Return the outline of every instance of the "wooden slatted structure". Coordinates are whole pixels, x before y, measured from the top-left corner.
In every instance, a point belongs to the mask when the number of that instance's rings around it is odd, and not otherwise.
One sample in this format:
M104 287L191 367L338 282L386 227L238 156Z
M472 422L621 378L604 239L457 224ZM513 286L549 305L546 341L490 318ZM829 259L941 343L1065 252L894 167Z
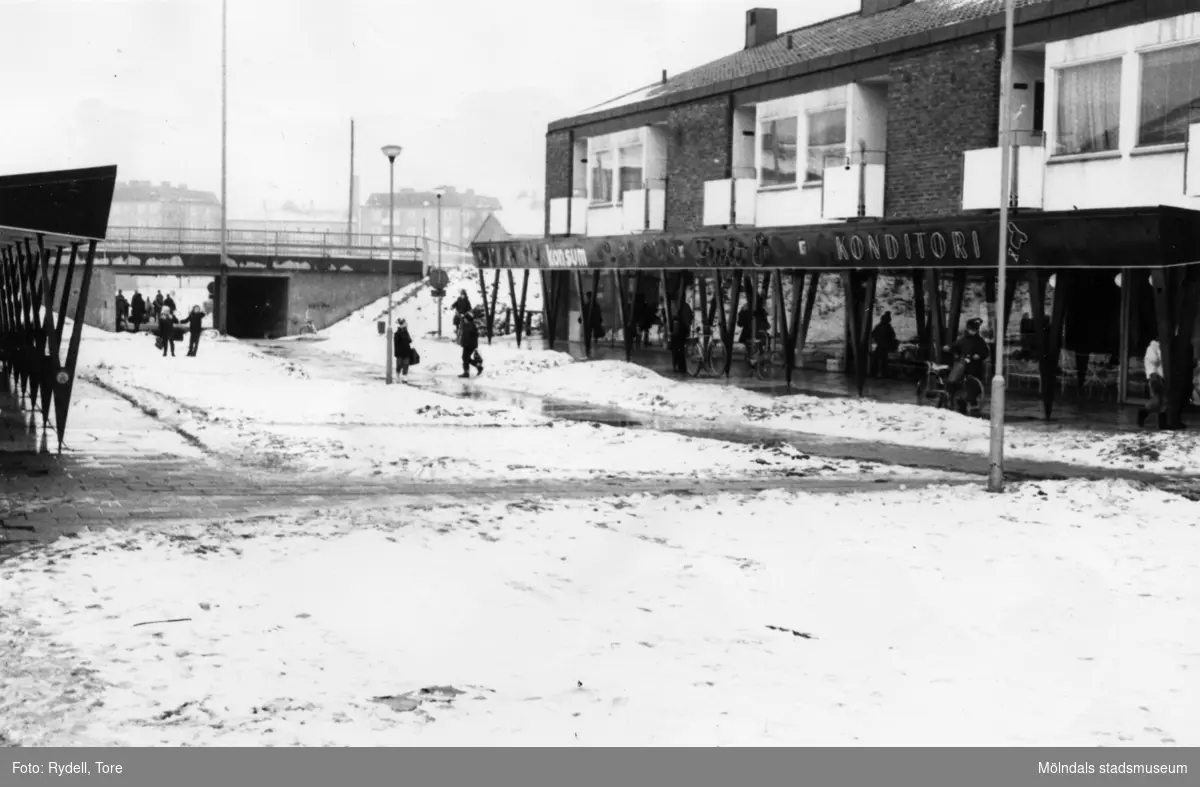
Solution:
M116 180L116 166L0 177L0 383L17 395L19 405L42 415L43 429L49 425L51 408L60 451L64 440L97 243L104 239ZM64 334L73 296L74 304L71 329L64 348Z

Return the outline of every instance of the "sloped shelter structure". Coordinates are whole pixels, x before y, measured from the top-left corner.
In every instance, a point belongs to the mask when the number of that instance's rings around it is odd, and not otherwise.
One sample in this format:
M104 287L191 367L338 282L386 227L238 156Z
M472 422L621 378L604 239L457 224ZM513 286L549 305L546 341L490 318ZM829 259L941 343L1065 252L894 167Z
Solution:
M37 173L0 177L0 382L19 397L20 405L40 414L44 427L48 425L52 408L60 451L65 434L97 243L105 238L117 173L116 166ZM66 331L68 314L72 319L69 335Z

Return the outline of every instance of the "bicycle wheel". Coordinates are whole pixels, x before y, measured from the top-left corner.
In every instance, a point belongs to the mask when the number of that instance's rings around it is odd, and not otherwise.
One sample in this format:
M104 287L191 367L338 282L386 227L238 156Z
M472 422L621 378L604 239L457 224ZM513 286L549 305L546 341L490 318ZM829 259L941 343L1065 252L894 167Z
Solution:
M753 367L755 378L763 382L774 378L775 367L770 361L768 355L762 354L757 357L753 362Z
M704 365L703 349L699 341L695 340L689 340L685 348L685 363L688 374L693 377L698 377Z
M706 355L707 363L710 373L714 376L718 376L723 375L725 371L726 355L726 350L722 341L718 339L713 339L709 345Z
M782 350L775 349L770 352L769 357L770 362L772 365L782 367L785 361L784 354Z

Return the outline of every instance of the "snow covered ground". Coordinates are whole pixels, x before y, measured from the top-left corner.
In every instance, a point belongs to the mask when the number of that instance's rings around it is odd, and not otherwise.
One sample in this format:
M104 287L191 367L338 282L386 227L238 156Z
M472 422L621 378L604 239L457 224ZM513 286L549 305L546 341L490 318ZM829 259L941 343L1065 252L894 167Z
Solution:
M455 399L411 387L315 375L296 363L276 358L241 342L205 335L197 357L162 357L149 334L115 334L88 328L81 343L80 374L128 398L173 429L199 442L212 453L254 467L414 481L491 479L536 480L551 472L556 478L670 478L719 479L733 475L762 478L802 474L846 477L914 475L914 471L875 464L822 459L785 447L735 445L712 440L555 421L513 407Z
M1119 482L1027 483L997 499L976 486L848 495L627 496L580 500L413 501L266 519L84 534L0 565L0 733L25 745L1200 745L1195 699L1200 688L1200 505Z
M729 386L700 385L620 361L575 362L567 353L516 347L511 336L482 347L486 371L474 384L539 395L732 426L742 423L804 433L987 454L989 423L933 408L849 398L830 398L801 395L774 397ZM1037 424L1006 427L1006 455L1016 458L1172 473L1195 473L1200 465L1200 434L1195 431L1119 433L1079 429L1048 430ZM374 320L385 308L382 301L363 310L361 315L331 327L320 349L374 362L384 352L383 340L376 332ZM455 375L461 372L460 349L452 344L417 340L423 363L413 371L417 375ZM415 338L435 328L436 313L427 296L417 296L395 308L395 315L406 318ZM462 271L451 284L451 292L469 284L476 272Z

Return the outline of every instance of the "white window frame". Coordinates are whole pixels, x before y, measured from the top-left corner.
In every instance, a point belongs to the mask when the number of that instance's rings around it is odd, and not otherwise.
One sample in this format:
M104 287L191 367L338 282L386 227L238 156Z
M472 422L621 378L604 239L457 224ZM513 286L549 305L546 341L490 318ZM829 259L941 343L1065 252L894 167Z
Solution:
M756 119L755 134L755 148L757 185L760 190L787 189L795 188L803 182L800 178L800 141L802 130L801 118L800 113L790 112L772 117L761 119ZM796 168L793 181L781 183L777 182L767 183L763 180L764 169L763 165L764 151L762 145L767 133L764 129L766 125L784 122L792 119L796 124L796 153L795 164ZM805 147L805 157L807 152Z
M1181 142L1153 143L1143 143L1141 139L1145 68L1146 57L1168 51L1179 49L1192 48L1200 52L1200 39L1190 39L1181 41L1173 41L1167 44L1138 49L1136 53L1138 66L1137 79L1136 108L1135 116L1136 120L1135 133L1133 144L1134 149L1169 147L1186 145L1188 138L1188 133L1185 127L1184 138Z
M1120 155L1124 143L1122 139L1124 120L1122 116L1124 103L1125 58L1123 53L1114 53L1106 55L1051 65L1054 98L1052 107L1046 107L1052 111L1053 136L1049 139L1049 154L1051 158L1068 158L1096 156L1104 157ZM1122 88L1118 92L1118 103L1117 110L1118 120L1117 133L1118 137L1116 147L1111 150L1079 152L1061 152L1059 141L1063 131L1060 120L1059 111L1063 101L1062 76L1064 71L1115 62L1120 66L1121 77L1118 81Z
M641 154L638 158L637 164L642 173L642 177L637 189L643 189L645 183L647 146L644 140L635 143L622 146L616 149L617 153L614 170L613 195L613 204L618 205L623 204L623 198L624 192L621 187L621 170L625 160L626 152L637 148L641 148Z
M834 105L806 110L805 117L805 171L803 185L817 186L823 183L824 173L824 156L822 156L820 176L810 180L808 176L808 161L813 148L823 149L842 148L843 155L847 155L849 130L848 105ZM842 142L822 145L815 145L811 144L812 116L832 113L839 112L842 118L843 132Z
M589 206L600 206L613 205L617 186L616 182L618 175L617 165L619 165L619 149L606 146L589 151L587 175L587 193ZM610 170L612 179L609 200L598 199L594 192L595 186L595 172L600 169L599 163L602 157L607 155L613 156L613 166Z

